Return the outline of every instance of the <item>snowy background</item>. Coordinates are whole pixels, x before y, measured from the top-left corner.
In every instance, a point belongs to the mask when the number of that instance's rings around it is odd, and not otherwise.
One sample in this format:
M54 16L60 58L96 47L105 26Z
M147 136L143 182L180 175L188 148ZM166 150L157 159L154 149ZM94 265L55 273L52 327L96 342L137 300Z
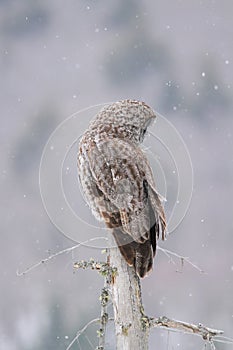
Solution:
M1 154L1 224L0 348L4 350L29 350L52 349L64 350L81 327L90 320L99 316L99 294L103 282L102 277L91 271L73 271L72 265L75 260L93 257L104 258L97 249L83 248L55 259L21 277L16 277L16 270L21 271L51 254L74 244L56 229L47 216L41 200L38 181L40 160L45 143L55 127L73 113L83 108L105 102L129 98L144 100L173 123L184 139L191 155L194 172L194 189L190 208L182 223L162 246L188 257L206 271L206 275L186 265L181 271L180 265L169 264L167 257L160 252L157 256L153 273L143 281L143 296L146 313L152 316L162 315L225 330L226 335L233 337L233 222L232 218L233 178L232 112L233 66L232 23L233 3L228 0L185 1L180 0L138 1L134 0L102 1L29 1L0 0L0 52ZM202 349L204 345L200 338L153 329L150 338L151 345L156 342L160 350L187 349ZM80 338L80 346L74 345L74 349L93 349L91 342L95 345L96 329L93 327ZM217 344L217 350L233 349L232 345ZM76 171L75 157L70 170L73 175ZM110 331L108 349L113 349ZM77 209L82 206L81 198L77 198ZM73 176L72 188L78 186Z

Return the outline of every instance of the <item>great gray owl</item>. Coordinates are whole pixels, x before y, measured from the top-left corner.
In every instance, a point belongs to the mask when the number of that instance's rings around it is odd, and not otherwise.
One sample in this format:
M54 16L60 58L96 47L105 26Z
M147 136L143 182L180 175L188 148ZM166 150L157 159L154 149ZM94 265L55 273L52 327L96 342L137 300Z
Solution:
M143 102L131 100L124 100L112 104L102 109L91 122L88 129L82 137L79 146L78 162L79 178L86 200L96 218L105 221L107 227L111 228L116 242L122 255L128 264L133 266L138 276L143 277L151 270L156 250L156 241L160 235L164 240L166 224L164 211L158 194L156 190L151 168L145 154L140 147L149 125L156 117L154 111Z

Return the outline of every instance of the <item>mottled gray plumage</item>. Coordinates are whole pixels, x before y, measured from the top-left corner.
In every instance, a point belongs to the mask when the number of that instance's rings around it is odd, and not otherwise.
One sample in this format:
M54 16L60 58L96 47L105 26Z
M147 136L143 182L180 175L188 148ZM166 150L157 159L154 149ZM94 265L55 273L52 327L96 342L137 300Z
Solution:
M123 256L129 265L134 266L135 270L140 277L144 277L151 268L156 250L156 242L159 235L164 239L166 225L164 211L158 194L156 190L152 172L145 154L140 148L140 144L143 140L148 126L156 117L154 112L146 103L130 100L124 100L110 105L102 109L91 122L88 129L84 134L79 144L78 165L80 182L87 202L96 218L105 221L106 225L111 229L117 244Z

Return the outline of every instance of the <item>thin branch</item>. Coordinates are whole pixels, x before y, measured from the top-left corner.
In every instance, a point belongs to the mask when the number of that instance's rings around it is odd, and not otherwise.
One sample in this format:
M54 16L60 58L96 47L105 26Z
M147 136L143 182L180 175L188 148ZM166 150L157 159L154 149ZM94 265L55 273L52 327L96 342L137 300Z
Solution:
M105 343L106 329L107 324L108 320L107 305L109 301L110 295L109 296L109 291L107 287L104 287L101 292L100 300L101 302L101 309L100 326L98 330L97 329L97 333L99 340L99 344L97 348L99 350L104 350Z
M220 343L229 344L233 345L233 338L231 338L223 336L216 336L216 337L214 341Z
M163 316L156 318L146 318L146 316L143 316L143 322L147 321L147 326L153 328L151 327L160 328L164 328L171 331L177 331L190 334L196 335L202 337L205 341L209 343L211 347L211 350L215 350L214 342L217 342L227 344L233 344L233 339L231 338L222 336L223 332L222 330L218 330L207 327L200 324L198 325L193 324L181 321L174 320ZM86 324L82 329L78 331L75 337L66 349L66 350L70 350L73 345L79 338L87 329L91 324L101 322L102 319L96 318ZM110 317L109 316L108 321L114 321L114 318ZM97 349L101 349L98 346Z
M194 334L200 336L210 344L211 350L216 350L214 342L229 344L233 344L233 339L222 336L223 331L214 329L200 325L202 324L197 325L185 322L170 319L164 316L157 318L148 318L147 316L143 315L141 319L145 327L151 327L166 328L175 331L179 331L185 333ZM105 335L106 322L114 319L108 317L106 310L106 307L109 299L108 290L106 287L111 281L115 279L117 272L117 268L110 266L109 262L97 262L92 259L88 261L83 260L75 263L73 268L81 268L85 269L90 268L99 272L105 279L106 284L101 293L101 318L94 319L86 324L82 329L78 331L75 337L65 350L71 349L75 341L79 342L79 338L88 327L94 323L100 322L100 331L104 330L102 335ZM17 271L17 276L23 276L36 268L60 255L71 252L83 245L93 241L103 239L107 241L109 239L105 237L95 237L55 253L33 265L22 272ZM176 253L160 247L158 247L169 259L172 263L176 265L176 263L173 257L180 259L182 267L186 263L190 265L201 273L205 273L202 269L187 258ZM102 336L103 339L99 342L97 349L104 349L104 337Z
M80 247L81 246L94 241L102 239L108 241L108 238L104 237L95 237L90 239L72 246L53 254L46 258L39 261L25 270L21 272L18 269L16 272L17 276L22 276L30 272L41 265L55 258L60 255L71 252ZM189 264L200 272L204 274L204 270L203 270L198 266L189 260L189 257L185 257L178 254L169 250L162 248L159 246L157 246L157 249L163 252L169 259L169 261L176 265L176 263L172 257L173 256L181 260L181 265L183 266L185 262ZM76 267L78 266L73 266Z
M100 327L98 331L97 332L99 339L99 344L96 350L104 350L105 345L106 329L107 324L109 316L107 311L107 307L109 303L110 299L110 287L113 277L112 267L110 266L109 261L109 250L107 250L108 254L107 258L107 262L104 264L108 266L107 273L104 273L105 278L104 281L104 286L102 289L100 297L101 307ZM106 271L106 266L104 266L104 271Z
M97 271L109 281L108 284L111 283L112 277L113 279L117 272L117 270L115 267L109 266L111 265L107 262L105 262L95 261L95 260L91 258L89 261L82 260L75 263L74 263L73 267L77 269L83 268L81 269L87 269L89 268Z
M220 336L224 333L222 330L218 330L207 327L200 324L197 325L181 321L179 321L167 318L166 316L161 316L163 317L156 318L152 318L148 319L149 326L152 327L159 327L171 329L181 331L185 333L195 334L200 336L205 340L211 343L211 341L216 340L213 338Z
M208 343L210 343L210 349L212 350L216 350L216 348L214 342L212 340Z
M95 350L95 347L91 341L88 337L87 335L84 335L85 338L88 343L91 347L91 348Z
M97 333L99 340L99 344L96 350L104 350L105 343L106 327L109 317L107 312L107 308L110 298L110 286L117 272L117 269L109 265L109 256L107 256L107 262L98 262L93 259L91 259L88 261L81 260L81 261L74 263L74 268L81 269L79 268L85 269L89 268L98 271L105 278L104 282L104 286L102 289L100 297L101 305L101 309L100 326L98 330L97 329Z
M207 342L205 342L203 347L202 350L206 350L207 348Z
M25 270L21 272L17 270L16 272L17 276L22 276L30 272L36 268L50 260L51 260L62 254L68 253L78 248L83 245L87 244L87 243L102 239L105 240L109 240L105 237L96 237L77 244L73 246L57 252L42 260L31 266Z
M80 330L79 330L74 338L71 342L66 349L66 350L70 350L73 345L78 339L86 330L88 327L94 323L96 323L100 321L99 318L95 318L97 319L94 319L89 322Z
M205 273L205 271L197 265L191 261L190 261L189 257L185 257L164 248L162 248L159 246L157 246L157 249L164 253L169 259L169 263L170 262L175 265L176 265L176 263L174 259L171 257L174 257L180 260L182 268L184 265L184 263L186 263L190 265L195 269L199 271L201 273Z
M201 324L197 325L185 322L170 319L164 316L157 318L149 318L142 312L141 320L143 324L144 328L149 327L167 328L169 330L192 334L200 336L210 345L211 350L216 350L214 342L219 342L227 344L233 344L233 339L226 337L222 336L223 332L222 330L218 330L207 327ZM117 272L116 268L110 266L109 262L97 262L92 259L89 261L85 261L83 260L74 264L74 268L84 268L82 269L90 268L97 271L105 277L106 279L109 278L114 280ZM173 256L187 262L199 271L202 272L204 271L191 262L190 263L189 258L183 257L166 249L158 248L164 252L164 253L172 259L172 255ZM104 328L103 335L105 335L106 319L99 319L100 324L101 324L100 328L101 332ZM97 348L102 350L105 347L100 342ZM105 309L102 309L101 315L105 315L103 316L106 317L105 313ZM108 290L106 294L103 295L107 296L107 302L109 297ZM112 321L112 318L107 317L107 321ZM106 290L103 288L102 292L106 293ZM101 296L101 300L103 300L102 295Z

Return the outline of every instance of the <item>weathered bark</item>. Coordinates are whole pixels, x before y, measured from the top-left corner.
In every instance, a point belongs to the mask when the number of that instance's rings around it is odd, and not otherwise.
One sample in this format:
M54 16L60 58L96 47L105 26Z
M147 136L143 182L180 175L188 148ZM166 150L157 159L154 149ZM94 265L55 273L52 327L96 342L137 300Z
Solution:
M143 314L143 310L141 296L140 280L133 270L133 268L128 265L122 257L118 248L110 248L110 264L117 268L117 273L112 282L111 290L114 313L115 328L116 336L117 350L148 350L148 345L149 327L145 327L142 320Z

